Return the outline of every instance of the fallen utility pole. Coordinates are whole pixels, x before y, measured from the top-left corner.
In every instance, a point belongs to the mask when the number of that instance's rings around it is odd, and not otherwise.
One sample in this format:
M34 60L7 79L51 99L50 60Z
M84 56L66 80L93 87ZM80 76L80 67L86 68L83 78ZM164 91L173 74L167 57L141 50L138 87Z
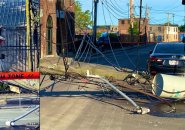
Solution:
M172 110L172 111L176 111L176 108L169 103L169 102L162 98L154 95L150 93L146 92L143 91L133 87L133 86L130 85L125 82L121 81L114 81L112 82L118 86L120 86L131 90L145 95L152 97L164 103L173 109Z
M96 78L97 78L103 81L107 84L115 91L118 93L127 100L136 108L136 112L139 114L146 114L151 111L149 110L151 109L147 108L138 106L134 101L121 91L115 86L109 82L109 81L102 77L98 75L91 75L90 76L89 71L87 71L87 77Z

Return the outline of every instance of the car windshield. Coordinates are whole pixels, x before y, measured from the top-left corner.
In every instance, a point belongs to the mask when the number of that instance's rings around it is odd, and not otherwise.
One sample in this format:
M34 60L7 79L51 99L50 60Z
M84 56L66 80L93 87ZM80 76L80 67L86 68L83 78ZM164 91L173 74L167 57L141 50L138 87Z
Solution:
M180 54L185 54L185 45L183 44L175 44L171 43L173 44L159 44L157 45L154 53L165 53Z

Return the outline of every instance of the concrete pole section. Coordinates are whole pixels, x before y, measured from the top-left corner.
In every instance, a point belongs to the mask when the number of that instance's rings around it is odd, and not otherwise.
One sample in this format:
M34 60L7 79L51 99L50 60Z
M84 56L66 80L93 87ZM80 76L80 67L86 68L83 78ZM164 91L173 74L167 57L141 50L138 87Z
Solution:
M133 16L134 18L133 9L133 4L134 4L133 0L130 0L130 22L133 29L133 23L134 21Z
M133 42L133 32L134 24L134 20L133 7L133 0L130 0L130 19L131 33L131 42Z

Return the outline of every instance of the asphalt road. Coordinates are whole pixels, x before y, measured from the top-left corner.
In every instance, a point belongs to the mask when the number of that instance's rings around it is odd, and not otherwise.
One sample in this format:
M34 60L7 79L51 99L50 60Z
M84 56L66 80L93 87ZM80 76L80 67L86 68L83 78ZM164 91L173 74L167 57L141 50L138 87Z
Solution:
M110 95L109 93L105 94L102 90L104 90L99 86L88 85L85 83L80 83L82 84L71 82L62 82L58 81L57 83L40 92L41 96L40 101L41 105L40 112L40 125L41 130L135 130L133 129L142 130L184 130L184 118L167 117L163 117L155 116L151 114L143 115L134 114L132 111L134 108L130 103L121 98L117 98L117 95ZM140 100L137 96L134 99L138 105L145 106L149 102L144 99ZM48 85L52 83L47 79L43 82Z
M149 51L154 49L155 44L149 44L147 45L142 45L138 47L137 46L133 47L126 48L124 49L115 50L112 52L113 51L109 51L109 53L104 53L105 57L107 57L109 61L113 64L118 67L131 69L133 70L137 69L138 70L147 70L147 60L149 57ZM109 65L111 64L107 62L102 55L98 54L96 55L91 57L90 61L88 62L93 63L95 63L105 65ZM116 56L116 60L115 58ZM83 62L83 59L82 60Z

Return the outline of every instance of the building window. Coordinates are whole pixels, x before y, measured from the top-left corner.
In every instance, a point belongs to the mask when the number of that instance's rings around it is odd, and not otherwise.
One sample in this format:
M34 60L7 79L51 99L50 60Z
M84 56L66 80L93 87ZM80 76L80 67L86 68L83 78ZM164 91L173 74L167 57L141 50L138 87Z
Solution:
M150 27L150 31L152 31L152 27Z
M122 20L122 24L125 24L125 22L126 21Z
M168 32L170 32L170 27L168 27Z
M51 55L52 53L52 34L53 24L52 17L50 16L48 16L47 23L47 55Z
M161 27L158 27L158 31L161 32Z

